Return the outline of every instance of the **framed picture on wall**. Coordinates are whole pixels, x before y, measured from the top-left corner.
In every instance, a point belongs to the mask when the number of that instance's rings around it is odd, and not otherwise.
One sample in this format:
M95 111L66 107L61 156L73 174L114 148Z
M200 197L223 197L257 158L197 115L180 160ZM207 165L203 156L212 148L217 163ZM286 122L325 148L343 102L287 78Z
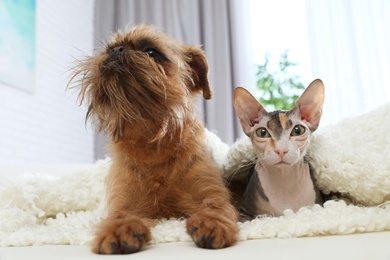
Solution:
M36 5L35 0L25 0L21 1L9 0L0 0L0 84L25 90L32 93L34 89L35 59L35 13Z

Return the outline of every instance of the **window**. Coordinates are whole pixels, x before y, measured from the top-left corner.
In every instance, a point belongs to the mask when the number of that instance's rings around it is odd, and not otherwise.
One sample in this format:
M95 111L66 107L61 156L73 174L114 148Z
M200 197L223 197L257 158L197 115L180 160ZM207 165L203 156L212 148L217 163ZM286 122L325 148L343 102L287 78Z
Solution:
M323 115L321 125L333 124L345 118L371 111L386 103L390 102L390 66L389 62L390 58L390 35L385 32L390 32L390 2L385 0L372 1L368 0L354 1L334 1L324 0L310 1L300 0L290 1L286 0L264 1L250 0L252 25L253 51L254 58L257 63L263 63L264 52L269 52L276 58L287 48L290 52L291 60L300 64L295 68L306 86L316 78L320 78L325 82L326 94Z

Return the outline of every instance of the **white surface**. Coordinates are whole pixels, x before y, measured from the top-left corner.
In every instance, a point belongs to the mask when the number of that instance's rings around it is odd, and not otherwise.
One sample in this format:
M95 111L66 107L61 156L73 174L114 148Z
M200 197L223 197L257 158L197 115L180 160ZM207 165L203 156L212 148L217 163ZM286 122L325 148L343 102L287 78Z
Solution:
M272 239L252 240L241 242L232 247L218 250L199 249L193 243L187 242L180 242L160 244L149 246L143 251L131 255L117 256L102 256L93 254L87 246L55 246L16 247L0 248L0 260L17 260L26 259L33 260L38 259L42 260L63 259L81 260L100 259L110 260L111 259L153 259L166 260L184 259L188 260L195 259L221 259L225 260L234 259L260 259L264 260L297 259L332 260L342 259L365 260L369 259L374 260L390 260L390 232L380 232L376 233L357 234L345 236L333 236L287 239Z

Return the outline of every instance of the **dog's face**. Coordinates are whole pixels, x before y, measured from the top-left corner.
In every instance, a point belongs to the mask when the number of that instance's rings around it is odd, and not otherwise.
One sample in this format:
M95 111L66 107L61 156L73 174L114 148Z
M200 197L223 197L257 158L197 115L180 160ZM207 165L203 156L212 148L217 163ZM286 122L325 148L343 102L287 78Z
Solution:
M104 130L112 137L113 141L121 141L122 137L132 138L129 134L141 135L152 140L157 140L165 135L181 129L185 117L193 115L194 93L202 92L205 99L212 98L207 76L208 66L204 55L199 48L182 44L169 37L152 26L140 25L125 33L117 32L97 56L90 57L79 63L72 79L81 76L78 81L81 88L79 97L81 101L86 100L89 106L87 118L92 117L96 119L100 130Z

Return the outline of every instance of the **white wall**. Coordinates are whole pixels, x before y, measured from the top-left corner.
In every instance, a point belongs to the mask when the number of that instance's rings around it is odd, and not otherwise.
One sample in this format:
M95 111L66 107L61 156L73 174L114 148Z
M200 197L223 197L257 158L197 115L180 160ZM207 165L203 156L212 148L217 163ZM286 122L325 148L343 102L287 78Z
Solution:
M70 75L69 71L75 58L80 58L84 54L90 54L93 49L93 26L94 0L36 0L36 59L35 74L34 91L30 93L2 84L0 88L0 164L68 163L88 163L94 160L94 132L84 124L86 109L85 105L80 107L76 104L77 94L72 90L65 92L66 86Z

